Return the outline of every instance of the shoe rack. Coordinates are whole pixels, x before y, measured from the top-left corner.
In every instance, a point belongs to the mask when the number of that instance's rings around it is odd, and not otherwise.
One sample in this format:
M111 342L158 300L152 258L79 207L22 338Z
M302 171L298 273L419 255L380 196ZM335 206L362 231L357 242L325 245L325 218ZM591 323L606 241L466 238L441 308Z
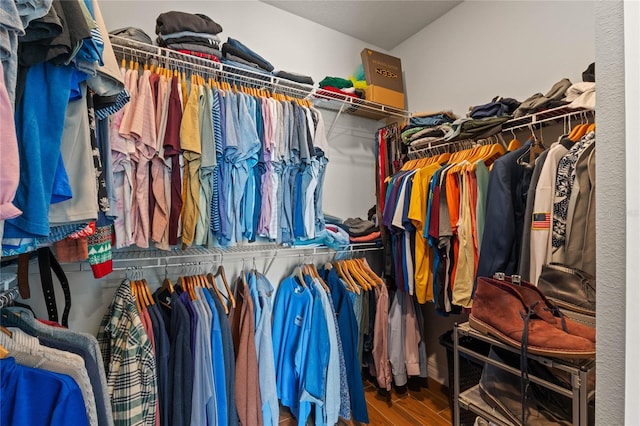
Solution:
M512 426L514 423L488 404L482 399L478 385L460 393L460 357L463 353L467 358L471 357L484 364L488 363L520 377L520 370L490 358L483 354L459 344L461 337L468 337L479 340L520 355L520 350L504 343L490 336L485 335L475 330L467 323L455 324L453 336L454 364L454 415L453 422L454 426L460 426L460 409L466 409L499 426ZM535 355L529 355L529 359L534 360L548 367L568 373L571 378L571 389L564 388L529 373L529 380L540 385L549 390L569 397L572 402L572 410L573 426L585 426L594 424L594 419L588 419L588 405L595 397L595 389L588 389L588 379L591 375L595 376L595 359L581 360L568 360L547 358Z

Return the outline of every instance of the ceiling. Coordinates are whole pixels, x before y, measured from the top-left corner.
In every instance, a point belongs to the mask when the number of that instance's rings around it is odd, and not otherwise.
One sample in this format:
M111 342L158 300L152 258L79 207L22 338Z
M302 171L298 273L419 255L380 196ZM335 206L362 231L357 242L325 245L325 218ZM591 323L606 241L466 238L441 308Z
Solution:
M260 0L266 3L340 32L387 50L392 49L459 4L463 0L406 1L402 0L382 1L336 1L314 0L297 1L293 0L280 1Z

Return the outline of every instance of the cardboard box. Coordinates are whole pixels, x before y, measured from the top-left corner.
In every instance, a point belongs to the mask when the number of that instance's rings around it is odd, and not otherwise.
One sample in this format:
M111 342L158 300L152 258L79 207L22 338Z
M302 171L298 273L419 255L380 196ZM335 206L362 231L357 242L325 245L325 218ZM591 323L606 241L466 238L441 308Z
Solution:
M361 58L363 65L366 80L369 85L366 91L366 98L367 100L402 109L405 109L404 90L401 65L401 59L379 52L365 48L361 53Z
M365 96L366 100L378 103L400 109L405 109L405 100L404 93L393 90L380 86L370 84L365 90Z

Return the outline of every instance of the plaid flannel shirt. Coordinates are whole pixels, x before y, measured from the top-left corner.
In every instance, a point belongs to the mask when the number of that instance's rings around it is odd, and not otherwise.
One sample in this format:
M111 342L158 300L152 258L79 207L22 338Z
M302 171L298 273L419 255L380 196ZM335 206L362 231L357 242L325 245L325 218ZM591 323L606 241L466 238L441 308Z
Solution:
M117 290L113 300L100 325L98 337L107 376L107 384L113 412L113 416L115 425L141 425L154 426L157 406L157 382L155 356L149 339L144 329L132 295L129 281L125 280Z

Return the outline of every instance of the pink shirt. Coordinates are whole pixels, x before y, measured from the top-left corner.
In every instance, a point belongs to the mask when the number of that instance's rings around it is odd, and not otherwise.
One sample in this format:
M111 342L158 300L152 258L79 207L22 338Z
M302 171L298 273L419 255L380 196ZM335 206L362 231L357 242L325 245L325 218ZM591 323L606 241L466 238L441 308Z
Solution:
M19 181L19 158L13 108L4 81L4 70L0 62L0 159L1 163L0 168L0 220L10 219L19 216L22 212L12 204L15 196Z
M145 70L138 82L138 94L131 118L130 125L130 134L134 137L137 156L135 179L136 183L135 188L133 215L134 224L134 236L135 244L141 248L148 248L150 235L149 198L149 182L150 176L149 163L156 153L157 141L157 134L155 118L155 105L153 100L152 91L149 79L151 71Z

